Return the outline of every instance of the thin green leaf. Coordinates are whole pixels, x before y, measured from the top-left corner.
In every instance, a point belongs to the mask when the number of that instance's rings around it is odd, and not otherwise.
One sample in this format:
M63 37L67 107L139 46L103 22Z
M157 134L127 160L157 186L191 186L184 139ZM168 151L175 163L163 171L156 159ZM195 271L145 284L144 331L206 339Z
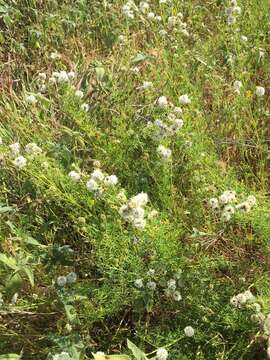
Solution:
M17 262L16 262L15 258L6 256L5 254L1 253L0 254L0 261L10 268L16 271L17 270L18 270Z

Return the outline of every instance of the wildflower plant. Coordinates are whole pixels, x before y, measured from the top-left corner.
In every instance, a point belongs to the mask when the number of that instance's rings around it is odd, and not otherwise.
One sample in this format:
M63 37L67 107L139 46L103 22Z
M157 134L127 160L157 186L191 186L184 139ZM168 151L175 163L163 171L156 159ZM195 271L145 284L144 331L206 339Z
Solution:
M1 27L0 40L2 61L1 74L0 163L0 358L61 360L114 359L128 360L213 359L270 359L269 301L269 271L268 266L270 225L269 188L269 95L268 72L269 1L245 1L236 0L196 2L192 0L54 1L1 1Z

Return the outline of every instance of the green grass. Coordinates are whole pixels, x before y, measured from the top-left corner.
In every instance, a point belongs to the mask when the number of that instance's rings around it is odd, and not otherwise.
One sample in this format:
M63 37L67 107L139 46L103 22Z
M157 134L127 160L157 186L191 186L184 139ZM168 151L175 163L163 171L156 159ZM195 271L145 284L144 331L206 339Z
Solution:
M0 354L19 353L22 359L60 359L54 355L66 351L73 360L91 359L98 350L113 354L132 354L126 345L128 338L154 360L157 347L168 349L170 359L266 360L270 331L266 329L267 321L250 321L259 303L261 317L270 313L269 275L270 194L269 159L270 132L269 117L269 36L270 5L268 0L237 1L242 10L234 25L228 26L225 10L230 1L208 0L172 1L162 5L157 1L149 1L150 11L162 17L160 22L148 20L147 14L135 11L135 19L128 19L123 13L124 1L47 1L24 0L18 1L0 1L1 32L0 37L1 81L0 108L0 136L4 142L0 146L0 300ZM182 94L189 94L192 103L182 106L184 127L167 138L158 139L149 123L159 119L167 123L171 108L160 109L156 100L163 95L176 106L180 106L178 99ZM228 222L222 221L220 213L211 211L207 200L220 196L225 190L235 190L239 204L250 195L255 195L258 203L247 213L236 212ZM135 195L142 192L148 193L149 201L145 207L146 215L155 209L159 212L155 218L147 220L144 230L137 229L119 215L119 208ZM105 175L117 175L118 185L106 188L100 197L87 190L86 184L98 161ZM182 13L189 36L168 28L168 17ZM168 281L180 272L177 288L183 299L177 302L165 294ZM9 146L16 142L21 144L20 154L26 157L28 163L21 169L16 168ZM256 298L239 308L231 305L230 298L249 289ZM54 71L76 72L76 78L60 85L48 81ZM61 287L57 285L57 277L76 272L77 281ZM165 163L156 152L160 144L172 150L172 159ZM30 155L25 152L25 145L35 142L43 150L41 155ZM39 72L47 73L46 88L39 96ZM72 169L82 174L79 182L73 182L68 175ZM256 85L265 87L265 95L259 98L255 93ZM186 337L183 329L191 325L196 333L191 337ZM236 94L233 85L235 79L242 82L240 94ZM27 104L26 97L33 93L38 100L36 104ZM154 85L146 90L138 89L144 81L151 81ZM138 289L133 283L142 278L145 287ZM151 291L145 284L150 281L156 282L156 289ZM73 94L80 89L84 94L82 100ZM60 59L51 59L51 52L61 54ZM124 190L127 201L120 200L119 193ZM82 103L89 104L89 112L81 109ZM125 35L125 42L119 41L119 35ZM164 36L159 31L165 29L169 32Z

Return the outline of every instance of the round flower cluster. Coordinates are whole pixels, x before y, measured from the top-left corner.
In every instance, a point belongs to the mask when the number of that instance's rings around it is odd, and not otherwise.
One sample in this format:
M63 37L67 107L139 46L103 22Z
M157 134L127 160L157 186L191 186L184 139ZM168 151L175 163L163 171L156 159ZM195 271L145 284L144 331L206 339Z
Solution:
M160 287L164 289L164 293L165 293L166 297L172 299L177 302L182 300L181 292L177 290L177 288L181 283L180 278L182 273L178 272L174 277L168 280L164 288L164 284L160 282ZM157 285L156 281L154 281L155 271L154 269L150 269L146 274L146 278L145 279L141 278L136 279L134 282L134 286L138 289L140 290L147 289L152 291L156 289Z
M235 307L240 308L247 304L247 303L251 302L255 300L255 296L252 294L250 290L248 290L246 291L233 296L230 300L230 304L234 306Z
M183 22L183 14L179 12L176 16L170 16L168 19L168 29L173 31L176 32L178 31L182 33L183 35L188 36L189 36L189 32L187 30L187 23Z
M263 333L264 337L268 338L268 346L266 352L269 359L270 357L270 314L265 315L262 311L262 307L260 303L255 300L257 300L250 290L246 291L233 296L230 300L230 304L235 307L237 308L241 308L248 307L249 309L254 311L254 312L251 316L251 321L259 325Z
M9 146L11 156L14 158L13 163L14 166L20 170L26 166L27 164L27 159L22 155L20 155L20 151L21 147L19 143L17 142L10 145ZM28 155L32 155L33 156L38 155L42 153L42 149L35 143L30 143L25 146L25 151Z
M231 6L227 8L226 9L227 21L228 25L232 25L235 24L236 20L235 14L236 15L242 14L241 13L241 8L237 5L237 1L236 0L232 0L231 2Z
M154 121L156 122L152 123L149 122L148 127L153 127L154 125L155 130L154 137L157 139L161 139L169 137L174 135L178 130L182 128L184 123L182 119L178 118L177 117L174 113L170 113L167 118L166 122L159 119L158 119Z
M42 149L35 143L30 143L26 145L25 148L26 153L30 155L35 155L40 154L42 153Z
M255 92L258 97L261 97L265 95L265 88L261 86L256 86L256 90Z
M157 149L157 150L158 155L163 159L161 160L168 161L171 157L172 153L171 150L162 145L159 145Z
M75 272L70 272L68 275L64 276L59 276L56 281L56 282L59 287L63 287L67 284L71 284L76 282L77 278L77 276Z
M148 196L146 193L142 192L131 198L128 202L120 207L119 212L122 218L129 222L130 223L136 228L143 230L145 227L146 223L145 216L145 212L144 208L148 201Z
M220 198L210 198L208 202L209 207L213 210L217 212L217 211L221 212L221 219L226 222L230 221L230 220L232 216L235 212L237 210L243 212L249 212L251 209L256 203L256 197L252 195L248 196L246 200L243 202L236 205L232 205L236 200L236 191L226 190L218 197Z
M190 97L186 94L182 95L179 97L179 103L182 105L187 105L191 103L191 101Z
M168 351L164 348L160 348L158 349L157 350L156 355L156 359L159 360L167 360L168 356Z
M242 82L238 80L235 80L233 84L233 87L235 91L235 93L239 95L240 93L241 87L242 89Z
M68 72L64 70L58 72L57 71L53 72L51 77L49 78L49 82L54 84L58 83L59 84L65 83L69 83L75 79L76 75L77 74L73 71Z
M91 173L90 177L91 178L87 181L86 186L88 190L97 194L100 195L104 192L104 187L112 187L117 185L118 181L118 179L116 175L111 175L105 176L105 174L98 168ZM73 178L75 177L76 179L77 173L74 177L74 174L73 173Z
M194 328L190 326L186 326L184 329L184 332L187 337L193 337L195 333L195 332Z
M134 1L130 0L128 0L126 4L122 7L123 14L128 18L130 19L134 19L135 17L135 16L134 12L138 10L137 6L135 5Z
M177 282L175 278L168 280L167 285L167 289L166 287L165 292L166 296L171 298L176 301L181 301L182 299L182 297L180 291L177 290Z
M30 105L34 105L38 102L37 97L33 94L29 94L31 95L27 95L25 98L26 102Z

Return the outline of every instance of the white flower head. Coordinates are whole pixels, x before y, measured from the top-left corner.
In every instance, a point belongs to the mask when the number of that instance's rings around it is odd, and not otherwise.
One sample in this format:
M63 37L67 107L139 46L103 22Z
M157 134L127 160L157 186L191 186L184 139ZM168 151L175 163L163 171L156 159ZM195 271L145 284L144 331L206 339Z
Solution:
M77 74L73 71L69 71L71 72L67 72L69 73L67 74L69 79L71 80L75 79L76 75Z
M243 293L245 297L247 302L250 301L254 300L255 298L255 297L250 290L247 290Z
M235 24L236 20L236 19L233 15L229 15L227 19L227 23L228 25L232 25Z
M233 8L233 12L239 15L240 13L241 15L241 7L237 6L234 6Z
M265 95L265 88L261 86L257 86L256 89L256 91L255 92L258 97L261 97Z
M153 12L149 12L147 15L147 18L150 20L155 20L155 14Z
M182 30L181 28L181 33L187 37L189 37L189 33L184 27Z
M217 210L219 207L219 202L217 198L210 198L208 202L209 206L214 210Z
M50 55L50 58L53 60L60 59L61 57L61 55L60 54L56 52L52 52Z
M179 98L179 103L182 105L186 105L191 103L191 100L187 94L183 94L185 95L181 95Z
M37 103L37 99L35 95L31 94L27 96L26 97L25 99L28 104L33 105Z
M117 185L118 181L118 179L116 175L112 175L105 177L104 182L104 184L107 186L113 186Z
M89 104L85 103L84 102L81 106L81 110L86 111L84 112L88 112L90 107L89 108Z
M67 284L68 283L75 283L77 280L77 274L74 272L70 272L66 277Z
M246 201L252 206L254 206L256 204L257 200L255 196L253 195L249 195Z
M161 29L159 32L159 34L163 37L164 37L168 34L166 30L165 29Z
M99 169L95 169L91 174L91 179L95 180L97 182L102 182L104 178L104 176L103 172Z
M146 224L146 220L143 218L134 218L132 222L133 226L139 230L143 230L145 228Z
M173 299L178 302L179 301L183 300L182 299L181 293L179 291L175 291L173 294Z
M36 155L42 153L42 149L35 143L30 143L26 145L25 148L26 153L30 154L31 155Z
M84 95L83 91L80 90L76 90L75 92L75 96L81 99Z
M146 205L148 201L148 197L147 193L142 192L138 194L130 199L130 203L133 204L138 207L141 207Z
M45 82L45 81L47 77L46 73L42 72L41 72L39 73L38 74L38 80L41 82Z
M236 209L240 211L240 212L247 213L251 211L251 204L247 201L245 201L236 205Z
M236 298L240 306L245 304L247 302L247 298L245 294L243 293L238 293L240 294L236 295Z
M149 88L153 87L153 83L149 81L144 81L141 87L143 90L149 89Z
M86 184L87 189L92 192L94 192L98 191L99 187L97 182L93 179L91 178Z
M27 163L27 161L25 157L23 156L19 156L13 160L13 162L14 166L18 168L19 169L21 169L25 167Z
M226 15L229 16L233 14L233 9L235 8L231 6L231 7L226 8L225 11Z
M168 101L166 97L164 96L160 96L162 97L159 97L157 101L157 105L161 108L166 108L168 105Z
M245 35L241 35L241 39L243 42L247 42L248 40L248 39Z
M124 43L126 41L126 37L124 35L120 35L118 36L118 40L120 43Z
M236 193L235 191L227 190L228 191L224 191L222 195L220 195L219 200L222 204L227 204L234 201L236 198Z
M65 71L60 71L57 79L59 83L64 83L69 82L69 77L67 72Z
M9 147L13 156L17 155L18 153L19 155L20 149L20 145L17 141L16 143L11 144Z
M167 288L171 291L175 291L176 289L176 280L174 279L170 279L167 283Z
M233 215L235 212L235 208L231 205L227 205L225 206L223 211L225 212L223 213L230 213L228 214Z
M139 8L142 13L146 13L149 8L149 4L145 1L141 1L139 5Z
M172 126L171 124L171 129L174 133L175 132L182 128L184 124L184 121L182 119L178 119L178 118L174 120Z
M74 171L70 171L68 175L74 182L78 182L80 180L81 176L78 172Z
M236 90L240 91L240 90L242 86L242 82L238 80L235 80L233 84L233 86L235 89Z
M139 289L143 288L144 287L143 280L141 279L136 279L134 283L135 287Z
M194 331L193 327L189 326L188 326L184 328L184 332L187 337L191 337L194 336L195 331Z
M64 276L59 276L56 281L58 286L62 287L66 285L67 281L66 277Z
M168 356L168 351L164 348L159 348L156 353L156 356L157 360L167 360Z
M172 154L172 151L164 146L163 145L159 145L157 149L157 153L166 161L170 159Z
M156 283L153 281L148 281L146 285L148 289L154 291L156 288Z
M174 112L179 114L183 112L182 108L178 107L174 107Z
M148 276L154 276L155 274L155 270L153 269L149 269L147 273Z
M231 214L229 212L223 211L221 217L222 221L227 222L229 222L231 219Z

